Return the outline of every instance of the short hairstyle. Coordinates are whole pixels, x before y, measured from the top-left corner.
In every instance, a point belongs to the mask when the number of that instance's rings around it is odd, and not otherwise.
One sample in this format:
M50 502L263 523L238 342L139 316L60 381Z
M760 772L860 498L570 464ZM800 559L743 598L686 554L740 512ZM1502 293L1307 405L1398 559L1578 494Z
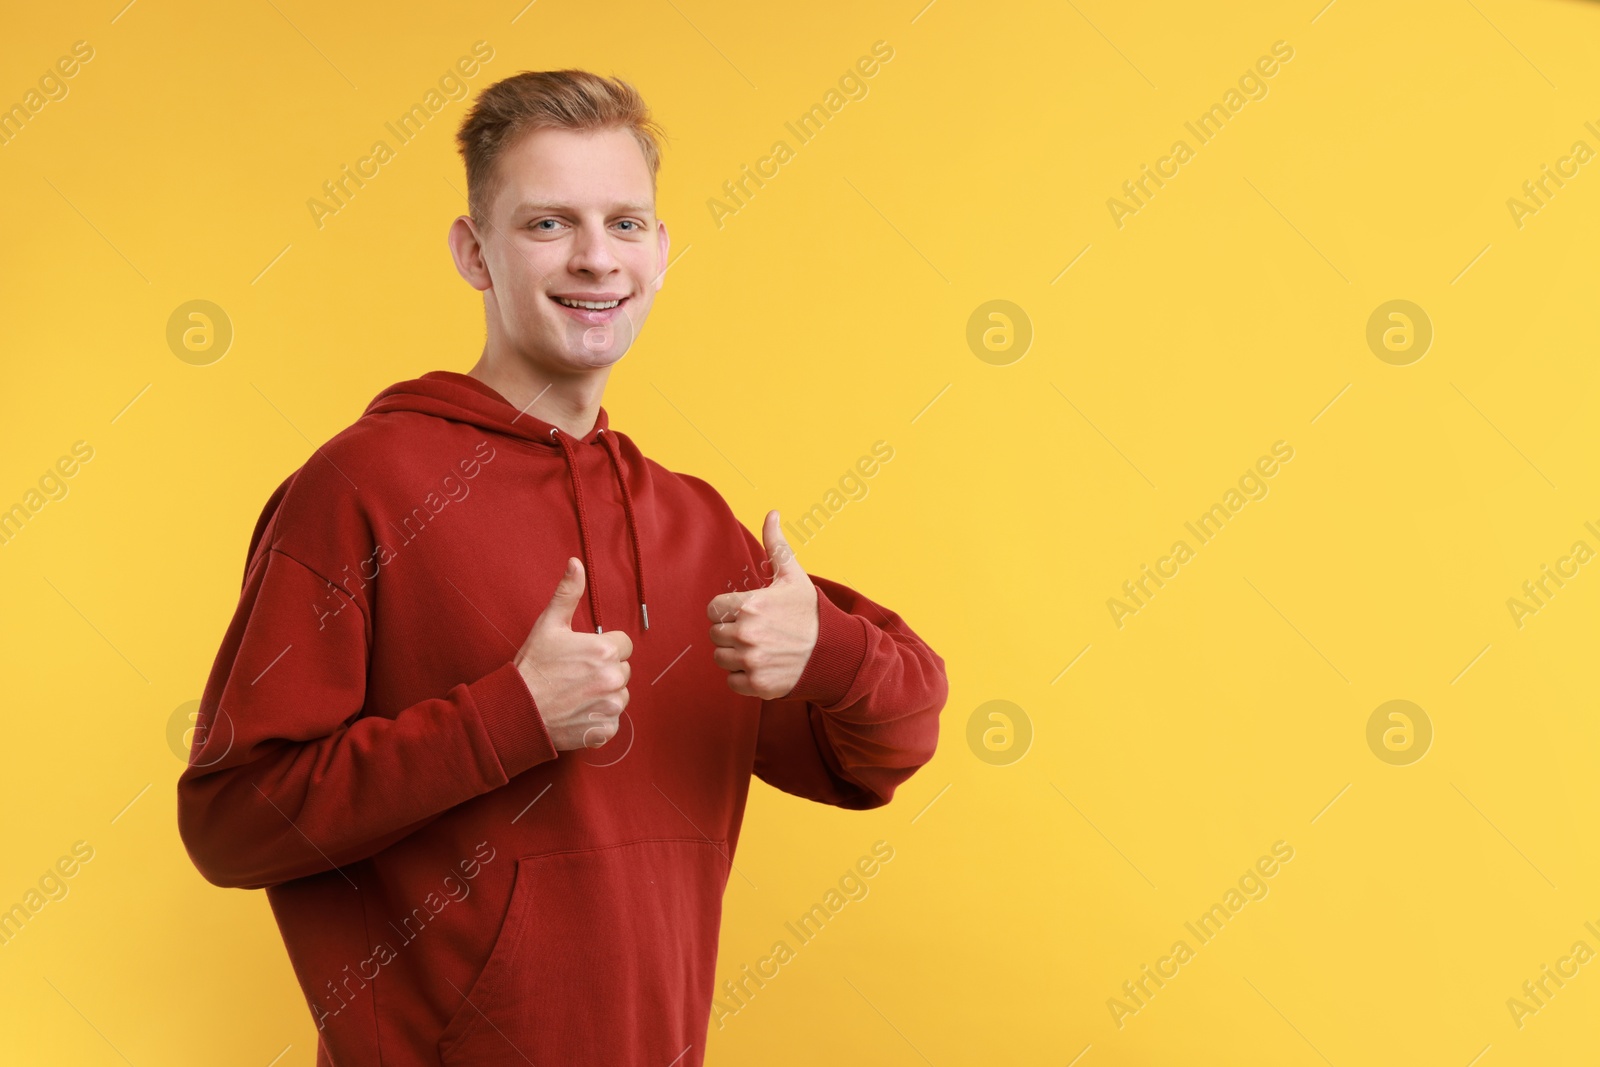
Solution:
M660 142L666 134L653 119L641 95L631 84L618 78L600 76L584 70L566 69L554 71L524 71L485 87L464 119L455 137L466 168L469 214L476 223L483 225L501 180L495 169L500 156L522 136L537 129L554 128L578 131L625 129L636 139L649 169L654 193L661 156Z

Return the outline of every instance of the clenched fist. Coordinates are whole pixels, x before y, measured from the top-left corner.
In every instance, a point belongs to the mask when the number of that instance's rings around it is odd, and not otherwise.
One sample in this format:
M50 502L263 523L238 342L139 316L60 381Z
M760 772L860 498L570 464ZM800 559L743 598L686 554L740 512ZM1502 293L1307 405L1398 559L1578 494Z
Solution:
M572 617L585 589L586 578L581 561L572 557L548 604L534 624L517 655L516 664L542 716L554 747L559 751L604 745L619 729L618 719L630 699L626 686L632 671L627 661L633 649L630 637L619 631L595 634L572 631Z
M768 699L784 698L798 683L818 639L819 623L816 588L800 566L782 534L777 510L768 512L763 528L763 539L774 573L771 583L759 589L720 594L709 601L707 614L714 624L710 627L714 662L729 672L728 685L737 693Z

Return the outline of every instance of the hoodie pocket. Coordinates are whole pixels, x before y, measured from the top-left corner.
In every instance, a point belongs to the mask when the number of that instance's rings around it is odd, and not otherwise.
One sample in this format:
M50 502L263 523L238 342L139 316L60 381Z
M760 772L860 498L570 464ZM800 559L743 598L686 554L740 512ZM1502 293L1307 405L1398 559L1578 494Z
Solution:
M486 964L440 1037L439 1054L447 1067L532 1063L537 1065L671 1063L691 1044L702 1044L708 1020L723 892L729 868L725 842L700 839L660 839L519 858L509 908ZM679 1062L700 1063L702 1047Z

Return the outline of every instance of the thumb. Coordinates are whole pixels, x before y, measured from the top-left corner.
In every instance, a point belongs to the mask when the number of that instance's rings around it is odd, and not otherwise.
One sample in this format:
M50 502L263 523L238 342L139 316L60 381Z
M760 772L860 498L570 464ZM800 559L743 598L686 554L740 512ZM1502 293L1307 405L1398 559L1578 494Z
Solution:
M582 563L574 557L569 557L565 570L548 604L536 622L535 626L556 627L570 630L574 613L584 591L586 583L586 578Z
M763 542L773 568L774 581L804 577L805 573L798 563L794 553L782 533L780 514L775 508L767 513L763 528Z

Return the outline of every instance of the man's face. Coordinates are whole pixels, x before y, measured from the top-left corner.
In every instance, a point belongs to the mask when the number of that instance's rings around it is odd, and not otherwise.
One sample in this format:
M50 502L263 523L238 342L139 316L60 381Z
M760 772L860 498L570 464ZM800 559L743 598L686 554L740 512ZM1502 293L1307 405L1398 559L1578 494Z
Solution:
M496 163L499 183L489 210L488 225L477 230L487 271L489 316L507 347L549 376L563 376L611 366L627 352L641 328L662 283L668 248L666 225L655 218L651 175L639 145L626 129L586 132L542 128L524 136L504 152ZM586 308L571 306L576 302L602 306Z

